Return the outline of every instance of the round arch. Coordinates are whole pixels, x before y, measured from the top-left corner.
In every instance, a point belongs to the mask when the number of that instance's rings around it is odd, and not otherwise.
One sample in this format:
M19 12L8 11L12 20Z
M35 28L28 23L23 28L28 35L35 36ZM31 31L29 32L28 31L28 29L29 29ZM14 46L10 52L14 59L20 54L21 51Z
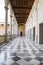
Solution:
M19 36L24 36L25 34L25 25L23 24L19 24L18 26L19 32Z

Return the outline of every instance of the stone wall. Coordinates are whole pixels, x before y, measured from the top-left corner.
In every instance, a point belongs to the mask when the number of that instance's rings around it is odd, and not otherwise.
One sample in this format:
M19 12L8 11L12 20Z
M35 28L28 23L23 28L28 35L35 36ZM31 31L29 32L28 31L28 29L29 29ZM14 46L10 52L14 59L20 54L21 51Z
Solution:
M5 36L3 35L4 36L0 35L0 45L2 45L5 41Z
M43 0L35 0L35 1L32 8L29 16L27 20L26 27L26 32L27 30L26 35L28 33L29 35L31 29L31 33L32 37L31 35L32 38L34 34L33 33L33 29L35 26L35 41L33 41L39 44L40 44L40 39L43 35L43 33L41 37L40 35L40 30L39 25L42 24L43 24ZM43 27L41 28L42 30L43 28ZM42 31L41 34L43 31L43 29ZM27 36L29 36L28 34Z
M1 45L5 43L5 35L0 35L0 45ZM7 35L7 44L10 40L11 41L10 39L11 35ZM12 35L12 40L17 37L17 35Z

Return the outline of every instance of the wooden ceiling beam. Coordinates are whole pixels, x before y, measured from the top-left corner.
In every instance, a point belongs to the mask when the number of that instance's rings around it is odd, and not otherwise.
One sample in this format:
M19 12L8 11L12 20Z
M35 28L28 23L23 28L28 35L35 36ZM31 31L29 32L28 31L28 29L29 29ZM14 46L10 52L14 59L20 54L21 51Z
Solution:
M15 14L15 16L20 17L24 17L25 15L28 16L30 14L22 14L18 15L20 14Z
M31 7L15 7L14 5L13 9L31 9Z
M26 23L26 21L18 21L18 23Z
M21 22L25 21L26 23L26 20L16 20L19 22L20 21Z
M16 18L27 18L29 16L16 16Z
M25 9L19 8L14 8L14 10L16 10L21 11L21 10L25 11L26 10L31 10L28 8L23 8Z
M28 10L24 9L26 10L23 10L19 9L21 10L16 9L15 8L14 13L30 13L30 10L26 9Z
M19 16L20 15L29 15L29 13L14 13L14 14Z
M14 14L16 17L17 21L19 24L22 23L26 23L28 17L31 10L32 6L34 2L34 0L10 0L11 5L14 12Z
M27 18L29 16L25 17L19 17L21 16L15 18Z
M15 18L18 20L27 20L27 18Z

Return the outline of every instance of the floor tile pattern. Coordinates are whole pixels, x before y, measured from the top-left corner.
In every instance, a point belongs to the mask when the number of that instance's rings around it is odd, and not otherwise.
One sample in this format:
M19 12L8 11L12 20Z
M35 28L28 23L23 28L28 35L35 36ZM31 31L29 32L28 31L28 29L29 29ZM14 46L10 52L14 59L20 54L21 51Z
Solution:
M18 37L16 38L10 42L6 45L1 48L0 51L0 65L43 65L43 49L41 49L41 47L37 44L31 41L29 38L25 37Z

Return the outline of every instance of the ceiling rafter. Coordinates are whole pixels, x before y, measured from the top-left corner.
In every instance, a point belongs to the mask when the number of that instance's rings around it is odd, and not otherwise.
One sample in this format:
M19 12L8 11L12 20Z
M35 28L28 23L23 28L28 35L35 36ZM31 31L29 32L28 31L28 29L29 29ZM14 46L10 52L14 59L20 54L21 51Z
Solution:
M35 0L10 0L11 5L14 12L14 14L16 17L18 23L26 23L26 21L28 17L32 7Z
M15 15L19 14L20 15L29 15L29 13L15 13Z
M31 9L31 7L27 7L23 6L25 7L13 7L13 9Z

